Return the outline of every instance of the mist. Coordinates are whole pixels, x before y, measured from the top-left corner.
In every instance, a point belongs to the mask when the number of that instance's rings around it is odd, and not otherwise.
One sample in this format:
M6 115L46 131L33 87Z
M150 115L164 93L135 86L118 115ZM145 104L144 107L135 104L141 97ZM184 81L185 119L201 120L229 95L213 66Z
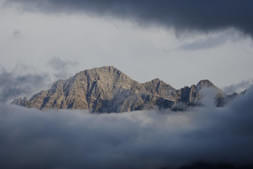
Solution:
M0 161L1 167L6 169L21 168L74 169L84 168L89 169L127 169L131 168L135 169L140 168L154 169L163 167L174 168L200 161L211 163L226 163L234 165L244 165L252 163L253 143L253 107L252 103L253 97L253 89L249 89L246 94L237 98L231 103L225 107L219 108L210 105L191 109L186 112L171 112L167 110L160 111L156 110L106 114L90 113L86 111L61 110L41 111L34 109L29 109L3 103L0 104Z
M21 67L8 71L1 67L1 64L0 67L0 102L9 102L15 98L19 96L30 96L40 89L45 87L48 86L48 83L51 82L50 78L47 74L39 73L41 74L31 73L19 73L22 72L26 72L25 68L21 66Z

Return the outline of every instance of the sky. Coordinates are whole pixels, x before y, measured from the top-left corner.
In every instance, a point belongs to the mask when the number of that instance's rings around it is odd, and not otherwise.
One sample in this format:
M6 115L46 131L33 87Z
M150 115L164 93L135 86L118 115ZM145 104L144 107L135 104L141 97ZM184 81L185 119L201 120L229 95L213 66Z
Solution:
M137 81L143 82L159 78L177 88L197 83L200 79L208 79L214 82L218 87L224 87L247 80L251 80L253 68L252 28L251 19L253 15L249 6L253 3L247 0L238 7L238 1L213 1L207 5L203 2L196 0L192 3L173 1L140 1L124 0L120 3L114 0L106 1L50 0L46 1L38 0L2 0L0 14L0 56L1 60L0 65L5 70L10 72L14 71L19 73L26 72L46 73L58 79L64 79L82 70L109 65L113 65ZM51 63L56 61L70 64L63 68ZM58 74L63 70L65 74ZM210 10L216 10L215 14Z

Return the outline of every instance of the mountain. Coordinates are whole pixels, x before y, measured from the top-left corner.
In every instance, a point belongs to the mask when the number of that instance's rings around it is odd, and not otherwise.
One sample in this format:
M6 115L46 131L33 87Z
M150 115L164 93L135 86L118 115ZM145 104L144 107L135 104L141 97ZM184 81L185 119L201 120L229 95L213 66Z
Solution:
M217 88L213 83L208 80L202 80L197 84L177 90L168 84L159 79L155 79L145 83L140 83L132 79L113 66L106 66L104 67L96 68L83 71L66 80L59 80L52 85L50 89L42 91L36 94L29 99L25 98L19 98L14 100L12 103L30 108L35 108L43 110L46 109L87 109L93 112L123 112L156 108L163 109L179 110L187 108L186 107L200 104L201 94L201 90L204 88L210 88L215 89L217 98L220 98L218 105L223 101L224 95L221 89Z

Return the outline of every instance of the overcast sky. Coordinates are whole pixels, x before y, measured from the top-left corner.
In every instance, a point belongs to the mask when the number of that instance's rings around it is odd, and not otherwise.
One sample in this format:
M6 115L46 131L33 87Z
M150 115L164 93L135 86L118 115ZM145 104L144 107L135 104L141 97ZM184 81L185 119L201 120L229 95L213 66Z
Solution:
M2 1L0 12L0 65L9 72L21 66L26 67L33 72L56 74L60 79L85 69L107 65L113 65L127 74L134 79L141 82L148 81L157 77L178 88L195 83L202 79L209 79L219 86L222 87L245 80L252 79L253 64L252 22L249 22L252 17L252 12L246 7L252 2L246 1L241 8L236 6L236 1L230 1L232 5L228 6L227 11L223 11L225 4L214 0L210 7L218 10L209 17L208 12L204 12L202 3L198 6L184 2L184 7L172 0L167 2L159 1L150 1L134 3L130 0L121 1L126 6L122 6L114 0L106 1L85 1L52 0L46 1L36 0L32 1L26 0L10 0ZM70 66L62 68L54 64L58 60L62 62L67 62ZM57 74L56 70L65 71L64 77ZM174 13L168 12L166 7L170 9L175 9ZM195 16L205 16L204 18L200 17Z

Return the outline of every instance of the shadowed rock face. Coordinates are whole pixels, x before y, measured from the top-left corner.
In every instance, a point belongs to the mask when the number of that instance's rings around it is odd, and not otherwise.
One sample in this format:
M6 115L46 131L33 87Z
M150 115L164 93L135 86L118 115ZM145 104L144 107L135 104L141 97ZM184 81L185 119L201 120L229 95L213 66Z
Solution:
M197 85L194 85L177 90L173 88L173 87L158 79L153 80L145 83L139 83L112 66L107 66L83 71L78 73L74 76L66 80L60 80L54 83L49 90L39 92L29 99L17 99L13 101L13 103L19 105L31 108L46 109L88 109L93 112L122 112L138 110L151 109L158 107L160 109L165 109L170 108L173 110L180 102L187 106L198 104L200 97L200 89L207 87L211 87L217 89L217 93L223 93L217 87L207 80L200 81Z

